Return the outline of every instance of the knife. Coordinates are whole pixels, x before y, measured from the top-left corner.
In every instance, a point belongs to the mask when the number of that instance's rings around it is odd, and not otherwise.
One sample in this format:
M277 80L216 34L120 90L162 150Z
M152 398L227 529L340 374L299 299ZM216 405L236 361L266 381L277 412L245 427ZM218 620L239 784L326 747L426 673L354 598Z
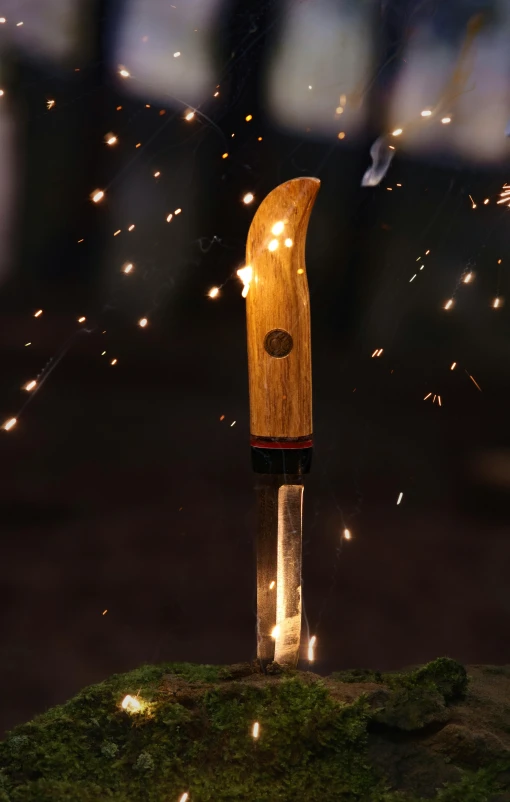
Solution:
M282 183L265 197L252 220L247 239L246 266L239 272L245 284L250 412L250 424L252 467L258 478L257 485L259 514L256 544L257 579L257 656L264 670L271 661L294 668L299 661L302 609L301 597L303 478L310 470L312 453L311 351L309 294L305 263L305 242L309 218L321 183L317 178L301 177Z

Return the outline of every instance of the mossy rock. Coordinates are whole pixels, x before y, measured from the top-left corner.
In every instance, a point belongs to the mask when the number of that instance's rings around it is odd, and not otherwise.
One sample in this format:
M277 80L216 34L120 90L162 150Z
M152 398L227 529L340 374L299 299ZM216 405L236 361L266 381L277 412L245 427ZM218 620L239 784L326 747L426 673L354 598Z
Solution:
M310 672L286 672L273 663L271 674L261 674L256 664L229 666L198 666L190 664L149 665L82 690L76 697L10 732L0 747L0 802L140 802L178 802L186 791L190 802L268 802L420 802L427 799L455 802L492 802L510 791L510 738L502 728L487 732L491 702L485 705L483 718L486 737L477 772L469 771L453 748L448 752L449 737L438 737L451 726L469 727L469 715L479 710L481 695L475 692L485 677L503 693L510 681L508 675L477 673L468 689L466 670L454 661L442 658L412 671L390 674L349 672L343 680L340 672L324 679ZM129 713L121 704L128 693L140 703L140 709ZM253 722L259 722L259 737L252 737Z

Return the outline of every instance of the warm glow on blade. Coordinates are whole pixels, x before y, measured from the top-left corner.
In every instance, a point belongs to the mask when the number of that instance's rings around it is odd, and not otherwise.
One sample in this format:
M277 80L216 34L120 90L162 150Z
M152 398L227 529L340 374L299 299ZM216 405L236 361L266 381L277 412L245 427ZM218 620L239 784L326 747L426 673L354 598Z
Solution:
M275 580L272 580L269 585L269 590L273 590L276 584Z
M316 637L315 635L310 638L308 646L308 661L313 663L314 659L314 652L316 641Z
M273 235L276 236L280 235L283 232L284 228L284 222L282 221L278 221L278 222L274 224L271 230Z
M299 655L301 628L301 575L302 553L302 519L303 485L282 485L278 491L277 561L277 582L276 621L279 632L275 640L275 652L274 661L282 665L297 666Z
M269 251L274 251L278 248L278 244L279 244L277 239L274 239L269 242L268 247Z
M288 248L292 247L293 243L293 240L290 238L286 238L284 242L285 247L289 247Z
M14 418L10 418L3 426L4 430L8 431L12 429L16 424L18 419Z
M138 712L141 710L141 704L136 698L129 695L126 695L122 701L121 706L122 708L131 713Z
M244 267L237 270L237 276L242 280L243 286L242 297L246 298L249 290L251 281L253 276L253 271L252 267L248 265Z
M256 739L259 737L259 722L254 722L252 729L252 736L255 740Z
M275 639L279 636L280 632L280 627L281 626L277 625L272 629L271 633L271 637Z

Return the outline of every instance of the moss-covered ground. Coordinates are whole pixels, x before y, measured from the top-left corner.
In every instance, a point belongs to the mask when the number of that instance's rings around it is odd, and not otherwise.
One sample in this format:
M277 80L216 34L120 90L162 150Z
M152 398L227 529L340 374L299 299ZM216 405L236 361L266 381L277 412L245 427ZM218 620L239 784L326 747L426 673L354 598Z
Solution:
M368 672L341 672L324 679L307 672L279 672L277 665L270 676L259 674L255 666L228 667L169 664L146 666L87 688L71 700L14 729L0 745L0 802L132 802L179 802L187 791L189 802L226 802L234 799L255 802L415 802L432 798L445 802L492 802L505 799L505 777L510 771L503 753L470 770L461 760L453 781L423 797L395 787L371 758L369 743L373 729L380 740L387 733L414 734L441 727L449 718L449 708L464 699L469 684L465 669L453 660L441 658L413 671L395 674ZM122 701L129 694L141 703L137 713L122 709ZM349 701L342 700L342 689L358 688ZM253 738L253 722L259 722L259 738ZM447 766L452 761L446 753L441 758Z

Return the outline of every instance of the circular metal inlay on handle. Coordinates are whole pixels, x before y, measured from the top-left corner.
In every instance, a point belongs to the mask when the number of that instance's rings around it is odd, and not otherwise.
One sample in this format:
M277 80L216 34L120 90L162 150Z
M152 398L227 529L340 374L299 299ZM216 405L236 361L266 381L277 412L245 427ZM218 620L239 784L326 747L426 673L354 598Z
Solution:
M293 340L290 333L282 329L274 329L266 334L264 341L264 348L269 355L275 358L282 358L287 356L291 351L293 347Z

